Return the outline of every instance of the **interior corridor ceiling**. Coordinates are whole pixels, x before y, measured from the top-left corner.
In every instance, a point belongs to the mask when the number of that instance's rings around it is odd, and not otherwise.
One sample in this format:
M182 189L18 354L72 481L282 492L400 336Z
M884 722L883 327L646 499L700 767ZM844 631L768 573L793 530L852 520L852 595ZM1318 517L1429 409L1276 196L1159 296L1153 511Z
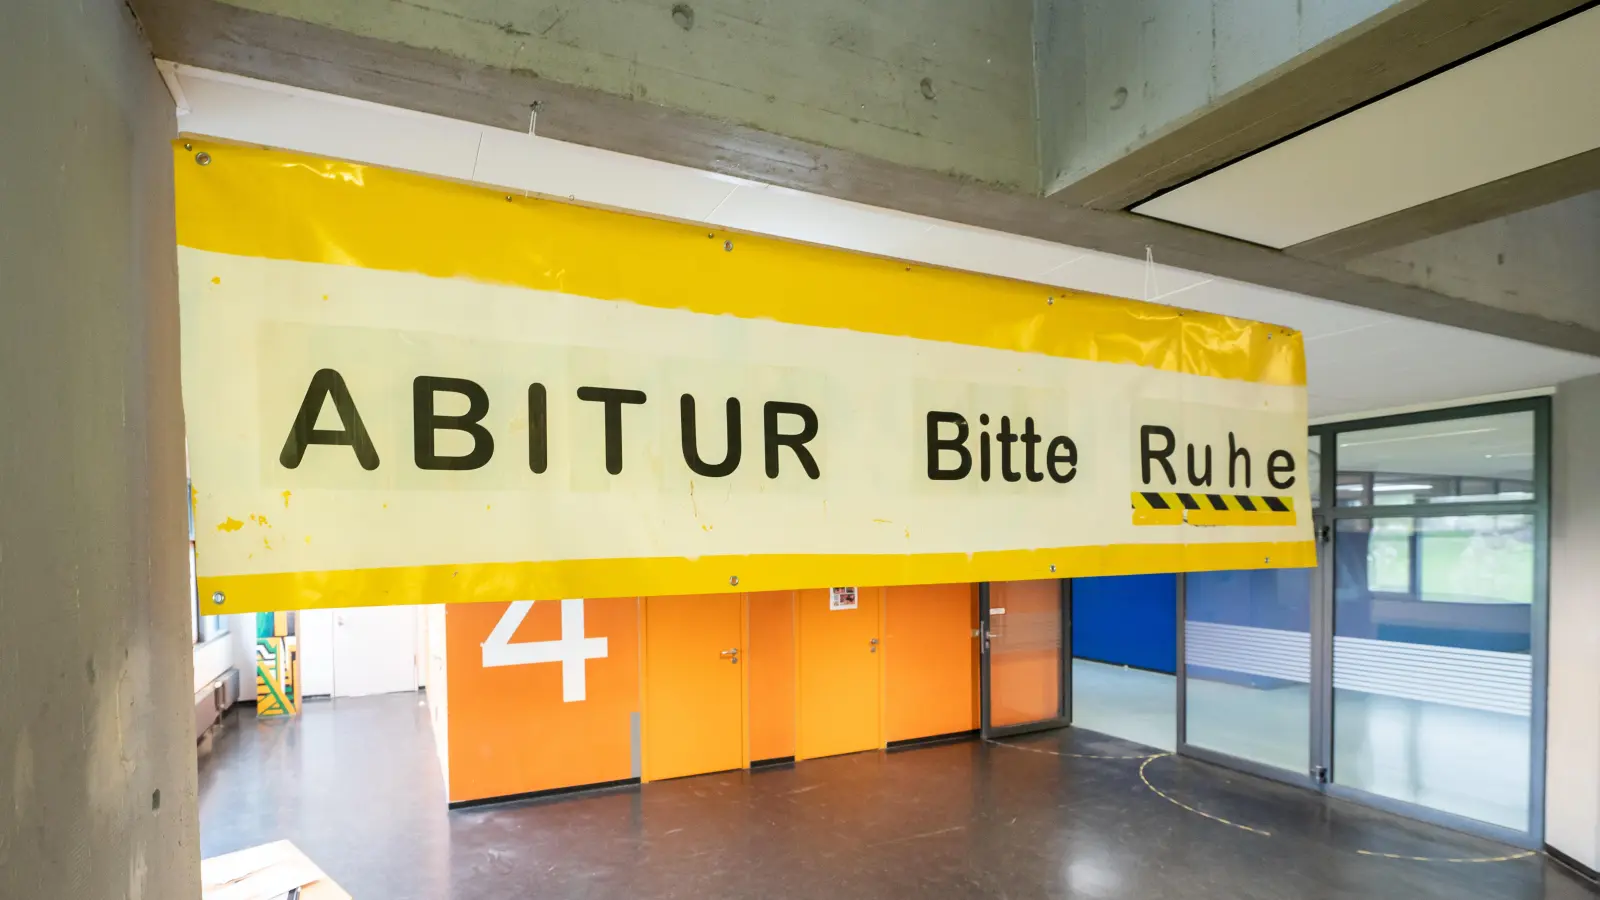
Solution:
M1106 253L815 195L748 180L501 129L185 66L165 66L181 107L177 125L181 132L324 155L599 206L753 232L924 263L1163 303L1290 326L1303 332L1306 344L1310 414L1315 420L1552 387L1560 381L1600 372L1600 358L1215 277L1155 261L1154 265Z

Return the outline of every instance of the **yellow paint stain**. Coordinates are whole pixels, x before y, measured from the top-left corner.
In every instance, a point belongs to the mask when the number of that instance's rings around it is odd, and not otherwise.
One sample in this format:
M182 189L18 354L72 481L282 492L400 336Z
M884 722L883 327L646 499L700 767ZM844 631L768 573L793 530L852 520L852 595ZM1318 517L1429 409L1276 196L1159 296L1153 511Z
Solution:
M382 508L386 509L388 508L388 504L387 503L383 503L385 504L382 504Z
M285 509L289 508L289 504L291 496L291 491L285 490L282 494Z
M911 535L910 536L909 528L906 528L904 534L906 539L910 539Z
M263 515L253 516L256 520L258 525L261 527L271 528L272 527L267 518Z
M486 504L486 508L485 506L486 511L492 509L492 505L490 505Z
M271 544L269 539L263 537L263 544L266 549L271 550L272 548Z
M211 280L212 285L220 285L221 281L220 276L214 276Z
M879 518L875 518L872 520L874 523L887 524L892 524L892 521L890 520Z
M321 300L325 301L329 300L329 295L327 294L323 294Z
M225 521L216 526L219 532L235 532L241 529L245 524L241 521L228 516Z
M307 534L304 539L304 541L308 546L311 542L311 537Z

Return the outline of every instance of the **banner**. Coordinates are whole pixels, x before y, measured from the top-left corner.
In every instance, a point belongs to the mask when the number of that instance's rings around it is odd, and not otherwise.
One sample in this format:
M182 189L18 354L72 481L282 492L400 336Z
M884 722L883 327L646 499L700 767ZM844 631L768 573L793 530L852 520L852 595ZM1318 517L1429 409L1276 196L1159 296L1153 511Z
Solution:
M208 613L383 604L496 601L972 581L1311 565L1303 350L1299 333L1276 326L572 205L342 162L229 145L178 144L176 157L184 387L203 605Z

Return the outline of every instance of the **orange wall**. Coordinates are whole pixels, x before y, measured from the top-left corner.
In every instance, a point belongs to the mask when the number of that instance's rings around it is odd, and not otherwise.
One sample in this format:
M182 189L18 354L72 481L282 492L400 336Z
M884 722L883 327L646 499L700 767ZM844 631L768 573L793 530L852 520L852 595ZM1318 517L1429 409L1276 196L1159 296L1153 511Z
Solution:
M977 589L974 584L891 587L886 590L886 739L898 741L968 731L979 728L978 657L973 631L977 628Z
M586 698L577 702L563 701L562 663L548 662L484 668L482 647L510 604L459 604L445 607L449 800L460 802L636 778L635 720L641 715L641 612L638 598L584 600L584 636L607 638L607 656L585 661ZM880 589L883 604L883 740L896 741L974 730L979 725L977 649L972 634L977 625L977 586L963 584ZM748 594L747 634L741 662L747 668L748 759L757 761L797 755L797 648L795 592ZM513 643L557 640L561 633L561 602L535 602L512 639Z
M510 604L449 604L446 614L450 802L457 802L634 778L633 721L640 711L638 600L631 598L584 600L585 636L607 638L606 657L585 660L586 697L582 702L563 702L562 664L554 661L484 669L481 648ZM512 639L514 643L559 639L561 632L561 601L536 602Z
M786 591L747 594L749 632L746 659L749 682L749 760L759 761L793 756L795 751L795 680L794 593Z

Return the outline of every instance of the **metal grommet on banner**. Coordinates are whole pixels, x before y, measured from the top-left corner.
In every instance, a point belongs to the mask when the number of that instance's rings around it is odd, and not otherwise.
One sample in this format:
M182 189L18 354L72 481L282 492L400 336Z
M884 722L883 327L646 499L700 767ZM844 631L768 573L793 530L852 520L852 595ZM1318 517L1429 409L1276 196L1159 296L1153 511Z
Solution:
M738 576L731 576L728 583L732 586L736 586L739 584L739 580Z
M195 161L202 166L206 166L210 164L211 160L210 154L204 151L200 151L195 156Z
M1050 564L1049 569L1050 573L1054 573L1058 570L1055 564Z
M733 242L730 240L726 240L724 243L724 250L730 253L733 249Z
M222 605L225 600L225 593L219 590L214 592L212 595L212 602L216 605Z

